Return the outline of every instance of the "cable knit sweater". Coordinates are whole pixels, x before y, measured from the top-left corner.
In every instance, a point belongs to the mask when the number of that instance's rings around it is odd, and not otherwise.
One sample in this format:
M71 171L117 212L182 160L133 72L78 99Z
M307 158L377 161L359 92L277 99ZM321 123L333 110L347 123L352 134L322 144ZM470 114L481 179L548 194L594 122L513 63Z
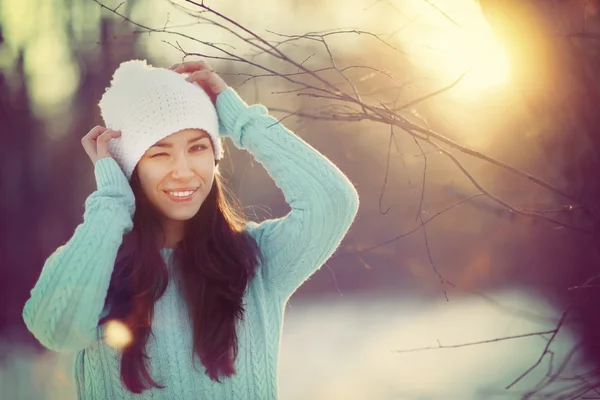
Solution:
M233 399L269 400L277 398L277 361L285 304L294 291L332 255L354 220L358 207L358 195L349 180L327 159L271 117L262 105L247 106L230 87L218 96L216 105L222 131L236 146L247 150L263 165L283 193L292 210L285 217L267 220L259 224L250 221L246 228L257 241L265 260L258 268L256 276L249 283L244 295L245 317L237 325L239 352L235 364L237 373L219 383L210 380L200 362L192 363L192 334L182 297L171 280L165 293L156 303L151 335L147 344L150 375L167 388L147 390L138 396L128 392L120 381L120 353L104 341L104 327L98 327L117 252L122 241L123 234L131 230L135 203L127 180L113 158L103 158L94 165L97 188L86 200L83 220L67 243L57 249L46 261L40 276L23 310L23 318L28 328L42 344L50 350L74 352L74 372L79 398L87 400L130 399L198 400ZM161 253L170 269L172 250L162 249Z

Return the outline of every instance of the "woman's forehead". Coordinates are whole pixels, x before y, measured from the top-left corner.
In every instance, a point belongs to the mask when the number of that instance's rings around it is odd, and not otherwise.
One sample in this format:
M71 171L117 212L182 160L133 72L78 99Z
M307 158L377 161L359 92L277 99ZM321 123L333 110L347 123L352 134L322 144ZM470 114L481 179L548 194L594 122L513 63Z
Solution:
M183 143L187 142L190 143L197 140L204 138L210 138L207 132L201 129L184 129L168 136L160 141L156 142L154 146L159 147L164 147L161 145L171 145L177 143Z

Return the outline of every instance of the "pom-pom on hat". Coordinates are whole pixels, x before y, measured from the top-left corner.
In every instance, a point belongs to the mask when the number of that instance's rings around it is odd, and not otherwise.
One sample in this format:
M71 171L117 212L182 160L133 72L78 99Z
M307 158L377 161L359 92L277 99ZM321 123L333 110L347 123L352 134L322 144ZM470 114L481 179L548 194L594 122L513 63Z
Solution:
M201 129L207 132L211 138L216 160L221 160L223 153L222 145L219 133L219 125L216 109L208 95L198 84L186 81L184 76L172 70L150 66L143 60L132 60L121 63L112 76L111 86L107 88L99 103L102 117L107 128L113 130L121 131L121 137L110 139L108 149L129 180L135 167L143 155L152 145L170 135L184 129Z

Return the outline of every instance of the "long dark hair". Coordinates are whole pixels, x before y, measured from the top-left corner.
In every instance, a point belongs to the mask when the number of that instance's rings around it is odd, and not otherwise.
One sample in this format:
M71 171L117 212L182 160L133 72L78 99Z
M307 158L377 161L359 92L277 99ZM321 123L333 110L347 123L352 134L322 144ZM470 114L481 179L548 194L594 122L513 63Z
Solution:
M173 259L175 265L173 277L186 301L193 330L193 351L201 361L211 379L220 383L219 377L235 375L234 363L238 351L236 321L243 318L244 310L242 298L248 283L262 258L255 240L243 229L247 221L236 199L226 189L219 174L215 174L213 186L197 214L186 223L184 238L174 250ZM122 351L120 375L124 386L133 393L140 393L152 387L165 388L150 377L147 363L148 357L145 347L150 334L155 302L163 295L167 287L169 274L157 244L157 238L162 232L157 213L142 191L136 168L131 179L131 186L136 198L136 209L133 219L133 229L123 237L123 241L118 253L105 304L109 314L100 320L99 324L115 319L123 323L130 329L133 339Z

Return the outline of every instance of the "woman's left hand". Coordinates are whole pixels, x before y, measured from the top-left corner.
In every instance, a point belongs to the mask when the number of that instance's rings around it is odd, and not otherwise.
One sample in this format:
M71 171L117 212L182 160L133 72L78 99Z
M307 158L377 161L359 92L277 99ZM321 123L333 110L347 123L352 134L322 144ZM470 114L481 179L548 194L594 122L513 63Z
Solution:
M201 86L207 93L213 102L216 103L216 99L219 94L229 87L222 78L212 70L212 68L204 61L191 61L172 65L169 69L179 73L186 73L190 75L185 79L190 82L194 82Z

